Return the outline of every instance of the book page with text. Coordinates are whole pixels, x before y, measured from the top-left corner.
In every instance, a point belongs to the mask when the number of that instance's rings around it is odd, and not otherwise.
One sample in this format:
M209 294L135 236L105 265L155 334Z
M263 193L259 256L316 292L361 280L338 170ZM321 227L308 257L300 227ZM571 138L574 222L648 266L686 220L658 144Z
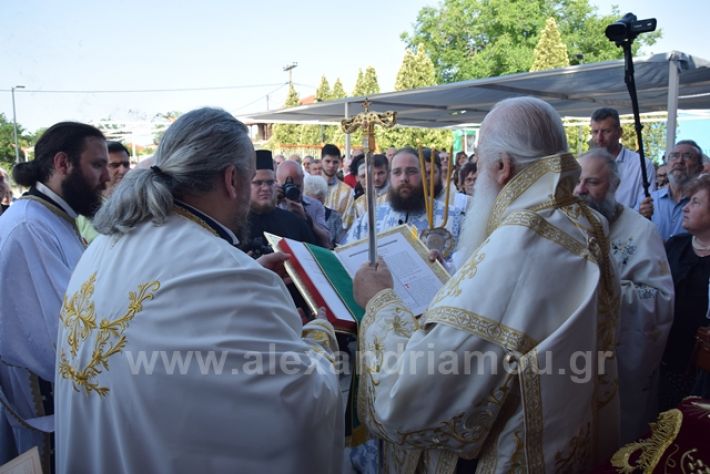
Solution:
M410 230L406 230L402 232L388 232L378 235L377 241L378 255L383 258L392 274L395 292L402 300L406 307L416 315L422 314L446 280L438 275L430 265L426 257L421 255L404 234ZM368 260L368 244L367 239L359 242L336 249L336 253L347 270L353 278L357 270Z

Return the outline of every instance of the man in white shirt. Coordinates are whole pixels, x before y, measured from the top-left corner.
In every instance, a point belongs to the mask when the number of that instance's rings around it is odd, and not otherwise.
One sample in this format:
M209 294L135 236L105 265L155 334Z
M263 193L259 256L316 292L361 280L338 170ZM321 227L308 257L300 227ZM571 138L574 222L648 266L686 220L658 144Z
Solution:
M599 108L591 115L591 129L593 146L606 149L616 160L621 181L616 193L616 201L633 209L637 209L641 197L644 193L641 167L639 155L623 146L620 142L622 131L618 112L611 108ZM656 190L655 168L649 159L645 158L646 173L649 184L649 192Z

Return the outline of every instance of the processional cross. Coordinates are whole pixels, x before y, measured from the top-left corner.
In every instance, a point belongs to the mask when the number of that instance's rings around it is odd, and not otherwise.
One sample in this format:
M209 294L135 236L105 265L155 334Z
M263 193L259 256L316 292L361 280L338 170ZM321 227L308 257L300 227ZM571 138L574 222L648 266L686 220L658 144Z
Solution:
M359 129L363 130L363 149L365 153L366 173L366 192L368 228L368 257L370 265L374 266L377 259L376 232L375 213L375 195L374 184L372 180L373 168L372 154L375 149L375 140L374 133L376 124L385 128L392 128L396 123L396 112L388 112L378 113L369 111L369 103L366 98L363 104L364 112L358 114L351 118L342 120L341 123L342 130L346 133L351 133Z

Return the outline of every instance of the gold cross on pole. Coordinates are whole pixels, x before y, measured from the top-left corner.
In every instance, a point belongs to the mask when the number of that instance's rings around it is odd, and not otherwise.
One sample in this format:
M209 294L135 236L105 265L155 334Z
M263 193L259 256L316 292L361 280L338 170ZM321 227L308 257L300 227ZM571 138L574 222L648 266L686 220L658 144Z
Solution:
M346 133L352 133L359 129L363 129L363 149L365 153L366 169L366 198L367 202L369 251L368 252L369 261L370 265L375 266L377 259L375 212L375 196L374 185L372 181L373 166L372 159L372 153L375 149L375 139L374 134L375 126L378 125L387 128L392 128L396 123L396 112L390 112L378 113L369 111L369 103L366 98L363 104L364 112L358 114L351 118L342 120L341 123L342 130Z

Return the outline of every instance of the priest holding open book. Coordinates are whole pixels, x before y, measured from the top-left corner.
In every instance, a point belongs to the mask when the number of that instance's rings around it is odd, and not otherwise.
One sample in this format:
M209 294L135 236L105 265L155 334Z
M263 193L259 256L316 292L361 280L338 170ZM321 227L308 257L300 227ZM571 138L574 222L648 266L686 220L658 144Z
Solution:
M413 473L496 472L584 472L610 456L618 446L619 420L615 351L619 301L619 283L610 262L606 225L601 217L572 195L581 169L568 150L561 118L549 104L534 98L515 98L498 103L483 121L478 150L480 174L475 186L474 206L467 214L458 243L459 271L441 288L419 319L409 311L392 289L392 278L384 260L362 266L354 280L355 299L367 311L359 327L360 370L359 415L373 436L382 439L381 463L385 472ZM414 159L402 171L418 174ZM395 155L393 173L398 163Z
M320 318L303 325L277 271L285 256L273 253L255 261L236 247L247 216L256 161L246 126L222 110L203 108L182 115L168 128L156 152L154 166L129 172L96 216L94 225L101 234L83 254L69 283L60 315L55 393L57 473L94 473L303 472L329 474L341 469L344 433L342 403L334 367L336 341L333 326Z

